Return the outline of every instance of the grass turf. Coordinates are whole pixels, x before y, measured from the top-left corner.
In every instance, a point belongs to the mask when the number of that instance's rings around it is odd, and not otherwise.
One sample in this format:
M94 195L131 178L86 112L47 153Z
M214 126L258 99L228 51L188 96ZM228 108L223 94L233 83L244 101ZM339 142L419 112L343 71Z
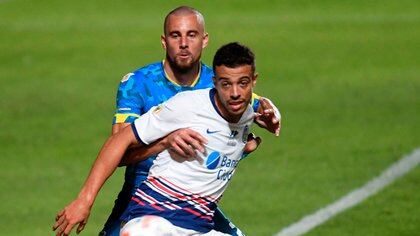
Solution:
M204 12L211 41L203 56L203 61L210 65L214 51L222 44L234 40L250 45L256 52L260 76L257 92L274 100L283 113L283 127L281 137L276 139L260 130L255 131L264 138L262 147L240 166L221 203L222 208L247 235L270 235L365 183L403 155L418 147L420 142L420 66L420 29L419 4L415 1L323 1L257 1L244 3L240 1L213 1L205 3L186 2ZM152 2L76 1L67 2L47 1L18 1L0 1L0 155L1 177L0 214L4 220L0 227L0 232L10 235L49 235L55 213L75 197L99 148L110 132L117 84L123 75L143 65L164 58L159 40L164 14L181 3L173 1ZM418 168L374 197L312 231L309 235L411 235L419 230L419 189ZM84 235L94 235L99 231L109 212L123 179L123 170L118 170L98 197Z

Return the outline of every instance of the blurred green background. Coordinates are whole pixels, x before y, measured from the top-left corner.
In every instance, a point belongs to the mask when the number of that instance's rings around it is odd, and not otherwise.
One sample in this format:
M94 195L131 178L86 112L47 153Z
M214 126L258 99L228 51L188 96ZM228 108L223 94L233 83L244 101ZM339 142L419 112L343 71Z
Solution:
M264 139L261 148L241 164L221 203L223 209L247 235L272 235L288 225L332 202L376 176L394 162L420 145L420 1L414 1L195 1L36 1L10 0L0 2L0 216L3 220L0 226L0 235L54 235L51 230L56 212L76 196L100 147L110 133L117 86L123 75L149 63L161 60L165 56L159 41L164 16L172 9L183 4L195 7L204 14L211 41L203 56L203 62L210 64L215 50L226 42L239 41L253 48L257 57L257 69L260 75L256 92L272 99L283 113L282 135L278 139L259 129L254 130ZM308 235L417 235L420 231L420 169L416 168L411 172L368 200L311 231ZM96 202L84 235L97 235L107 217L123 181L122 168L105 185Z

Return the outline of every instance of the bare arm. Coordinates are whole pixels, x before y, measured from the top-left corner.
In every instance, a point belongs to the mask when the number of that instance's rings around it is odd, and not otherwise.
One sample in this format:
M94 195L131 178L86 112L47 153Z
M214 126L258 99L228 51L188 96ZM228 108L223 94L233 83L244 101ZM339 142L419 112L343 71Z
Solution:
M131 145L126 151L120 163L119 162L119 166L125 166L129 164L133 164L147 159L149 157L156 154L161 152L167 148L167 144L166 139L159 139L159 140L151 144L146 146L140 145ZM112 126L112 134L115 134L122 130L126 127L130 125L130 123L117 123Z
M119 166L125 166L130 164L134 164L141 161L148 159L149 157L157 154L161 152L166 149L167 145L166 139L164 138L146 146L139 146L135 145L130 147L125 153L119 164Z
M55 226L53 226L53 230L57 230L55 235L68 235L74 226L78 224L77 232L82 231L88 219L92 205L100 189L110 175L114 172L126 150L130 145L138 143L131 127L126 127L111 136L105 143L101 149L82 188L77 197L77 198L57 214Z

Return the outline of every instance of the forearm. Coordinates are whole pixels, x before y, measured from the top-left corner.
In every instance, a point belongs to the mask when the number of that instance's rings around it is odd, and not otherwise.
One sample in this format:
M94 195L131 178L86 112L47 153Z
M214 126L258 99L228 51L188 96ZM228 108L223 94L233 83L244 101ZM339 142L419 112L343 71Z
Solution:
M87 203L91 208L99 191L105 182L112 174L114 172L127 148L131 144L129 139L120 138L125 135L123 133L119 133L112 136L106 141L98 155L84 184L77 198Z
M167 148L167 142L165 138L157 141L147 146L136 146L129 148L125 154L124 155L120 163L119 162L119 166L125 166L131 164L132 164L145 160L151 156L155 155L163 151Z

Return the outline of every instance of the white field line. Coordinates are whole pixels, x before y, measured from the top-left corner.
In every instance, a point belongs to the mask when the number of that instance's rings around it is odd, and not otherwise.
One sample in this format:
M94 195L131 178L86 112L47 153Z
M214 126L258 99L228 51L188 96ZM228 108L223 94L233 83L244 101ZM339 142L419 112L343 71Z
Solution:
M387 169L382 172L379 176L369 181L362 187L354 190L335 202L321 209L310 215L305 216L299 221L283 229L274 236L294 236L301 235L322 224L339 213L348 209L354 206L373 195L397 179L416 167L420 162L420 147L409 154L393 164Z

